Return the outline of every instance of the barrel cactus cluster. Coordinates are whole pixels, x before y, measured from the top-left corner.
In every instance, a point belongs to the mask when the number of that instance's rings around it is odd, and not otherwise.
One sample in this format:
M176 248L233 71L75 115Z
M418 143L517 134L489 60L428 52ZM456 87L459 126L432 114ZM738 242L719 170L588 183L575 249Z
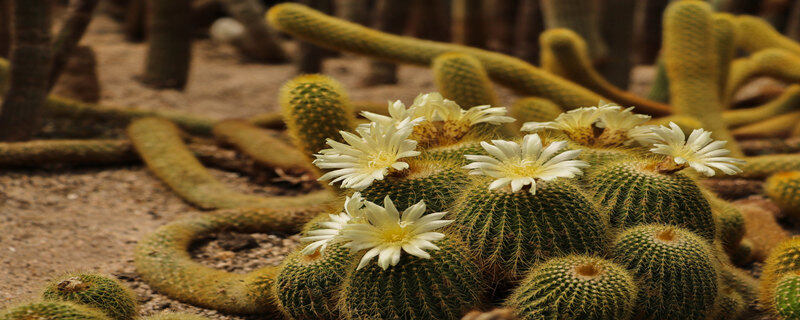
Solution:
M279 93L280 116L293 147L257 125L272 120L230 121L202 125L201 130L234 147L263 166L308 173L321 184L308 194L269 197L246 194L227 187L206 169L186 140L186 123L165 116L136 119L127 128L128 141L88 146L69 141L70 153L85 158L126 159L136 152L153 174L191 205L214 211L173 221L139 241L134 255L137 272L151 288L176 300L225 313L303 319L475 319L476 312L516 319L744 319L758 313L786 320L800 320L800 237L789 238L770 252L759 280L735 264L749 259L753 244L746 237L746 218L740 208L713 191L703 180L737 177L766 180L763 191L796 223L800 205L800 155L769 152L773 149L738 142L737 138L787 133L793 124L781 117L798 112L800 89L792 85L773 101L754 108L730 109L733 93L749 79L762 75L800 82L800 46L751 17L714 13L705 2L688 0L671 3L664 15L664 44L655 92L665 99L647 100L614 86L594 70L586 41L569 29L551 29L541 35L542 69L506 55L475 48L391 35L325 15L300 4L286 3L272 7L265 18L272 27L317 45L386 60L431 66L438 91L419 94L413 101L390 101L386 106L356 106L338 81L320 74L301 75L286 83ZM42 300L0 312L0 320L45 319L136 319L136 299L116 281L94 274L74 274L46 287ZM233 274L194 262L188 251L196 240L220 232L258 232L299 233L301 245L278 265ZM508 108L501 106L492 81L514 89L521 97ZM189 315L167 314L146 318L151 320L196 319ZM13 161L24 161L30 152L0 148L0 153L21 154ZM62 150L49 146L34 146L45 157ZM737 48L752 53L749 58L733 59Z

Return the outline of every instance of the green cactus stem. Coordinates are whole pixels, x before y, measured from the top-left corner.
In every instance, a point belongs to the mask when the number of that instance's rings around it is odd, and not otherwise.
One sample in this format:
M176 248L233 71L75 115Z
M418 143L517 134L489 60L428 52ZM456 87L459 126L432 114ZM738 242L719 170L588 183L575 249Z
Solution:
M62 301L67 301L85 305L101 311L114 320L132 320L137 315L137 299L131 290L114 278L94 273L74 273L62 276L48 284L42 294L43 300Z
M87 306L64 301L45 301L43 302L37 302L13 307L5 311L0 311L0 320L27 320L36 319L59 320L112 320L103 313Z
M434 75L435 84L439 92L446 98L454 101L461 106L465 108L482 105L487 105L498 106L498 99L494 90L490 79L486 71L479 60L467 54L454 52L442 54L433 60L432 68Z
M277 132L265 129L259 128L245 121L239 120L227 120L218 123L214 126L213 133L217 139L234 146L237 149L261 165L272 168L278 168L298 172L308 172L313 170L302 153L285 141L279 137Z
M765 194L777 204L782 210L786 214L795 218L800 217L800 171L789 171L777 173L769 177L766 181L764 187Z

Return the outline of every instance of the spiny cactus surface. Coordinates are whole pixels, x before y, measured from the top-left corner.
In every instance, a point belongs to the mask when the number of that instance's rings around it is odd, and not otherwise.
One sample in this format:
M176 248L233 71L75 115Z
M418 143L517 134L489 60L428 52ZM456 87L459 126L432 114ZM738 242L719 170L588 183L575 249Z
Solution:
M10 308L6 311L0 312L0 320L32 320L36 319L57 320L109 320L111 319L102 312L83 305L73 303L64 301L46 301L32 303Z
M117 280L103 275L92 273L76 273L62 276L47 285L42 294L43 300L68 301L89 306L106 313L111 318L117 320L132 320L136 314L137 303L136 298L130 290Z

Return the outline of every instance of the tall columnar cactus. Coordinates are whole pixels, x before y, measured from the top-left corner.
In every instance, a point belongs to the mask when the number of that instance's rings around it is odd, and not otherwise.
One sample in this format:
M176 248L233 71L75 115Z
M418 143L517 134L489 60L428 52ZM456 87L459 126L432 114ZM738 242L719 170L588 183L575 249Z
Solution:
M800 171L791 171L787 172L776 173L768 178L764 186L765 192L770 198L778 204L785 213L794 217L799 218L800 216Z
M359 270L355 270L350 273L342 286L340 306L343 318L350 320L361 319L449 319L456 320L476 305L480 305L487 286L482 277L480 266L465 245L456 240L454 234L435 243L439 250L431 251L429 260L411 256L401 257L400 263L385 269L374 263L370 264Z
M770 308L775 306L772 305L776 298L775 294L778 281L785 275L800 271L800 235L782 242L771 251L764 263L763 271L760 278L759 293L759 302L764 306Z
M547 319L576 319L599 320L614 319L625 320L631 317L638 290L635 280L630 272L614 262L592 256L573 255L565 257L548 260L532 269L507 300L504 305L511 308L520 320Z
M633 272L638 281L640 290L634 310L634 319L705 319L715 311L718 299L719 283L719 271L706 240L685 229L668 225L653 224L640 226L625 230L617 238L613 246L613 255L618 262Z
M540 44L542 55L541 60L544 69L577 83L589 89L624 105L636 106L636 111L638 112L656 115L667 115L671 113L669 106L656 102L641 98L631 93L617 87L610 83L597 72L590 61L586 43L579 35L568 29L550 29L540 35Z
M169 1L147 0L148 15L147 20L148 49L146 58L144 75L142 80L149 85L159 88L172 88L183 89L187 82L189 73L191 57L191 45L193 37L191 15L191 0L173 0Z
M775 313L783 320L793 320L800 319L800 272L796 272L785 275L781 278L776 285L774 302L772 302Z
M320 75L304 75L295 78L284 85L280 93L280 102L288 132L296 146L311 160L312 155L326 148L326 139L341 141L339 131L350 131L355 127L352 107L346 93L339 83L328 77Z
M592 56L592 61L602 60L608 55L609 51L601 35L600 22L600 17L601 11L599 7L600 2L592 0L546 0L541 2L542 10L545 23L546 29L562 28L571 29L582 37L587 40L589 51Z
M757 17L745 15L736 16L737 29L740 35L737 39L737 45L742 48L752 53L761 50L769 48L779 48L788 50L795 54L800 54L800 44L782 35L776 30L766 21Z
M716 54L715 60L717 64L718 76L718 88L717 93L719 97L722 109L727 108L729 97L725 95L730 66L736 54L736 41L737 33L735 19L733 15L722 13L716 13L712 15L714 50Z
M269 209L238 209L222 210L209 214L189 217L164 226L138 243L134 256L134 260L137 272L153 289L174 299L227 313L246 314L277 315L279 311L272 290L278 271L276 267L269 266L244 274L235 274L208 267L192 260L188 251L193 242L210 234L224 231L248 233L257 232L298 232L303 224L327 210L325 206L314 206L275 210Z
M728 141L727 146L735 156L742 156L741 151L725 125L721 117L722 103L719 98L720 80L714 41L712 12L709 5L700 1L682 1L671 4L664 13L663 59L670 81L670 102L677 113L690 115L700 120L704 128L710 131L716 139Z
M591 169L587 181L591 181L591 187L595 197L601 206L610 208L611 214L611 225L618 227L631 227L639 224L656 223L673 224L695 232L710 241L714 239L716 228L710 205L693 179L682 173L663 173L653 170L653 164L646 161L614 163Z
M479 60L467 54L457 53L446 53L434 59L432 66L436 86L440 93L446 98L454 101L463 107L467 108L482 105L490 105L497 106L498 102L496 94L486 71Z
M46 301L44 302L37 302L14 307L0 313L0 320L26 320L37 319L60 320L112 320L102 312L86 306L70 302L62 301Z
M449 52L457 52L469 54L480 60L490 77L497 81L514 89L525 95L538 96L549 99L562 107L572 107L596 104L602 97L573 83L539 69L521 60L504 55L483 50L458 45L427 41L381 33L358 25L330 17L304 6L291 3L285 3L270 8L267 17L269 23L275 28L316 44L338 50L358 53L377 58L415 64L430 65L437 56Z
M130 290L117 280L103 275L92 273L76 273L62 276L47 285L42 294L43 299L57 301L67 301L89 306L103 312L115 320L132 320L136 315L137 302L135 296Z

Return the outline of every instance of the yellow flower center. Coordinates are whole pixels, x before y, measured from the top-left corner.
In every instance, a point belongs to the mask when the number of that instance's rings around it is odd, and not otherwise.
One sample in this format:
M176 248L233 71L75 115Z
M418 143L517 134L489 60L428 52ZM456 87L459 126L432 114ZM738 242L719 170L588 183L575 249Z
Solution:
M366 165L370 168L383 168L388 167L395 163L397 159L396 154L392 152L382 151L367 161Z
M381 239L386 243L399 243L407 241L409 235L409 231L401 224L394 227L385 229L381 234Z
M536 177L541 171L541 166L534 162L530 161L517 160L511 163L507 163L503 168L504 173L509 177Z

